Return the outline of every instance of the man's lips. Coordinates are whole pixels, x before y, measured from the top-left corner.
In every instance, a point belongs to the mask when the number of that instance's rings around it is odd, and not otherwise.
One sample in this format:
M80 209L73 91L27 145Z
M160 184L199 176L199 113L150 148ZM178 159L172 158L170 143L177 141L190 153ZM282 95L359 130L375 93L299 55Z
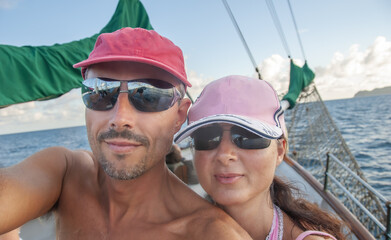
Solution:
M106 139L104 142L106 143L111 151L118 153L126 153L132 151L138 147L143 145L140 143L131 141L124 139Z
M223 173L219 174L215 174L214 176L217 181L222 184L232 184L238 181L244 176L243 174L233 173Z

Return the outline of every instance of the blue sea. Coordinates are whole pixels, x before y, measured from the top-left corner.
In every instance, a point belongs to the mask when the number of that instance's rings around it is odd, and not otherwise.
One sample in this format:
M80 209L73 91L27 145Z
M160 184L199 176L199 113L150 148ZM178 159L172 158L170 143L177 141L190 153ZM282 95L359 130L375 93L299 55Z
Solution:
M340 130L350 149L357 160L370 184L377 190L386 197L391 200L391 95L383 95L379 96L345 99L340 100L324 101L334 121ZM32 154L42 149L52 146L62 146L72 149L90 149L87 138L86 129L84 126L76 127L23 133L3 135L0 135L0 167L6 167L17 163Z

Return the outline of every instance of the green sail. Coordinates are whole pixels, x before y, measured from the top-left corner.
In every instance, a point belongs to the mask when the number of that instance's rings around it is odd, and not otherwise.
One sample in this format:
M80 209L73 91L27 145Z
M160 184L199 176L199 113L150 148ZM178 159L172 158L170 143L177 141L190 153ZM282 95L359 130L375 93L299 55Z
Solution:
M296 101L302 90L306 87L312 82L315 77L315 74L308 66L306 61L302 68L294 64L293 60L291 58L290 65L290 81L288 93L283 97L283 100L287 100L288 101L290 105L289 109L291 109L295 106L296 102Z
M97 37L100 33L111 32L124 27L139 27L147 29L152 29L148 16L142 3L138 0L120 0L114 14L109 22L99 33L87 38L63 44L55 44L51 46L25 46L19 47L7 45L0 45L0 108L13 104L37 100L45 100L58 97L74 88L80 87L82 79L80 69L74 69L72 65L87 58L93 47Z

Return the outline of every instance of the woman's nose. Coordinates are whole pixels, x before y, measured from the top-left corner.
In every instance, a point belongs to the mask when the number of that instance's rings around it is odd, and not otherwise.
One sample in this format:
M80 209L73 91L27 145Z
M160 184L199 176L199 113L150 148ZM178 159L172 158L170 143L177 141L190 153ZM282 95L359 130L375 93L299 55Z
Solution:
M217 149L216 160L220 162L221 164L226 165L227 165L233 161L237 161L237 147L233 144L231 140L230 131L223 131L223 133L221 141Z

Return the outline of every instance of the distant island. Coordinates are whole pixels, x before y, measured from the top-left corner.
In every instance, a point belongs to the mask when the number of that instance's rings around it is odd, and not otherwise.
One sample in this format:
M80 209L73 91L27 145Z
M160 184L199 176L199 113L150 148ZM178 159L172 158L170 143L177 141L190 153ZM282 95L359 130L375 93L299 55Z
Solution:
M358 97L362 97L373 96L382 95L391 94L391 86L388 87L380 88L373 89L372 91L361 91L357 92L354 96L354 98Z

